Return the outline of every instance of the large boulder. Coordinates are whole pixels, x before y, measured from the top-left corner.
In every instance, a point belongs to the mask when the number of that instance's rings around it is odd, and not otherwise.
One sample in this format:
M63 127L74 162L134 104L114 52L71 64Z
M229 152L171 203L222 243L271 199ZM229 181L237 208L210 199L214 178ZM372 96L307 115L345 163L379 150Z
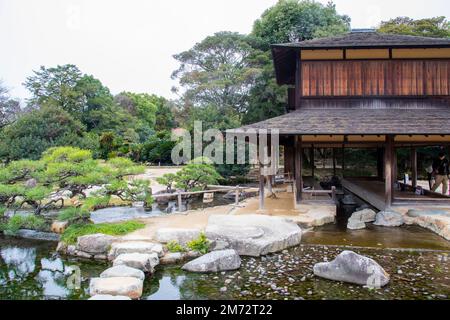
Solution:
M405 222L402 214L395 211L389 210L385 211L382 211L377 214L376 217L374 224L378 226L391 227L397 227L402 226Z
M155 237L158 242L164 243L168 243L172 241L175 241L183 245L185 245L189 242L199 237L201 230L197 229L187 229L167 228L161 228L156 231L156 235Z
M142 241L131 241L129 242L124 242L116 243L112 244L111 249L108 255L109 259L112 260L121 254L136 253L150 254L155 253L160 257L163 256L164 252L162 245L158 243L154 243Z
M377 214L374 210L370 209L364 209L353 213L350 219L360 221L366 223L374 222L376 220L376 216Z
M126 296L132 299L138 299L142 296L143 286L143 281L139 279L132 277L114 277L112 278L92 278L90 282L90 286L89 288L91 296L100 295Z
M132 300L130 297L126 296L122 296L104 295L95 295L88 299L88 300L99 301L105 301L122 300Z
M366 223L375 221L376 217L376 212L370 209L363 209L352 214L352 215L348 221L347 229L354 230L365 229L366 227Z
M127 265L118 265L110 268L106 270L100 274L100 278L104 278L125 277L133 277L143 281L145 279L145 275L144 272L138 269L126 266Z
M263 255L280 251L299 244L301 240L302 231L298 225L290 220L284 218L261 215L213 215L209 218L206 230L206 235L208 239L215 241L224 241L230 244L230 247L235 250L240 255L257 257Z
M95 255L96 254L106 254L110 250L111 244L117 239L113 236L102 234L94 234L78 237L77 241L76 250Z
M239 256L235 250L223 250L221 251L214 251L198 258L184 265L182 269L187 271L204 273L209 272L214 272L227 271L239 269L241 264L241 260Z
M167 252L160 260L160 264L164 265L175 264L179 263L185 259L186 257L187 256L183 253L179 252Z
M156 253L147 254L137 253L131 253L127 254L122 254L117 257L113 262L113 266L118 266L123 265L141 270L144 272L154 273L154 269L159 263L159 259Z
M347 282L366 286L379 288L384 286L389 283L390 278L389 274L376 262L374 260L364 256L359 255L351 251L344 251L336 257L336 259L330 262L319 263L314 266L314 274L319 277L325 278L330 280Z

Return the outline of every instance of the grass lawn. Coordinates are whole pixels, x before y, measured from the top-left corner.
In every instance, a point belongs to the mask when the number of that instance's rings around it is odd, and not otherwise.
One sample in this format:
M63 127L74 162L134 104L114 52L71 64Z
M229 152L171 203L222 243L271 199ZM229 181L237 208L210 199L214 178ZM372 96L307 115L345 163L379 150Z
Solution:
M114 236L118 236L125 235L145 227L144 223L137 221L127 221L127 222L112 224L113 223L97 224L75 224L68 227L64 232L61 237L61 241L62 241L68 244L74 244L77 242L77 238L81 236L100 233Z

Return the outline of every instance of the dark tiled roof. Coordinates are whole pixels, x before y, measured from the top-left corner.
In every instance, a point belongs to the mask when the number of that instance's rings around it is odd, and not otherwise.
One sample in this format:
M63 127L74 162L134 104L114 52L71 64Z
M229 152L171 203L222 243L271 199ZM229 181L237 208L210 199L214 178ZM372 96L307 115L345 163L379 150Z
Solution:
M233 130L228 132L240 132L250 129L278 129L280 134L287 135L301 134L310 135L378 134L440 134L450 134L450 103L439 101L415 100L405 100L400 99L391 101L375 100L367 100L350 104L345 100L336 100L309 102L308 106L282 116Z
M321 38L294 43L275 45L276 46L300 48L306 49L323 48L368 47L403 47L426 46L450 46L450 39L424 37L392 34L386 34L375 32L352 32L350 33L333 37L325 38Z

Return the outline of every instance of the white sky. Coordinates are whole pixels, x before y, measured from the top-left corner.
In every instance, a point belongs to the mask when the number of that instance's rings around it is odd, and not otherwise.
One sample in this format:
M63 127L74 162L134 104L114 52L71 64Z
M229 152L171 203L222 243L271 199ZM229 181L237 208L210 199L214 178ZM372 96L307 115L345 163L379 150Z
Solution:
M170 89L175 84L170 78L172 71L176 69L177 64L172 55L188 49L208 35L225 30L249 33L253 23L265 9L278 2L274 0L35 0L0 0L0 78L11 90L12 95L23 99L29 95L22 84L29 75L41 65L50 66L69 63L75 64L85 73L93 75L109 87L114 94L121 91L146 92L171 97ZM339 14L348 14L352 19L352 28L373 27L383 20L399 16L420 18L445 15L450 18L450 1L444 0L335 0ZM321 0L324 4L329 0Z

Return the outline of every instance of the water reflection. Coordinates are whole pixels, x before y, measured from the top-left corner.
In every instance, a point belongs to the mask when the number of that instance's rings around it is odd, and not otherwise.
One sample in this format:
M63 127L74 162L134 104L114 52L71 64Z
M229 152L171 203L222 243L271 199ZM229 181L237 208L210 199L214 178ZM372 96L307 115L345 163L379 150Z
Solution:
M67 260L62 259L54 253L55 247L55 242L31 241L29 240L0 237L0 300L5 299L83 299L87 297L88 290L89 278L97 276L105 268L105 264L81 261L75 259ZM75 268L80 268L82 275L82 284L80 289L73 289L67 285L67 279L71 275Z

